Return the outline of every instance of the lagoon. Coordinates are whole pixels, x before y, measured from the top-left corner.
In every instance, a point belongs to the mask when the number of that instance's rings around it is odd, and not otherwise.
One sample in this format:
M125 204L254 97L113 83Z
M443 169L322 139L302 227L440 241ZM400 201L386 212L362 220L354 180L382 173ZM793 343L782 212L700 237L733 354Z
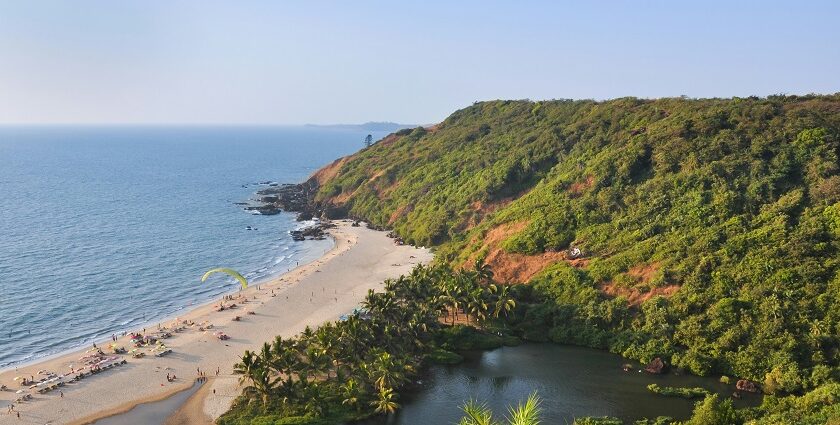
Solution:
M480 402L487 402L499 419L504 415L508 406L524 400L531 392L536 391L542 400L542 423L551 424L572 423L575 417L590 416L614 416L628 422L646 417L670 416L676 419L687 419L691 414L695 400L661 396L649 392L645 386L651 383L667 386L703 387L720 394L722 398L730 398L735 386L721 384L716 378L669 374L656 376L640 371L640 365L608 352L593 349L552 344L525 344L517 347L505 347L490 351L467 354L465 363L452 366L433 366L424 374L421 388L401 398L401 410L389 418L379 417L360 422L359 425L455 424L460 420L462 404L471 398ZM760 396L745 395L742 399L736 400L736 407L760 404ZM635 364L631 372L624 372L621 367L625 363Z

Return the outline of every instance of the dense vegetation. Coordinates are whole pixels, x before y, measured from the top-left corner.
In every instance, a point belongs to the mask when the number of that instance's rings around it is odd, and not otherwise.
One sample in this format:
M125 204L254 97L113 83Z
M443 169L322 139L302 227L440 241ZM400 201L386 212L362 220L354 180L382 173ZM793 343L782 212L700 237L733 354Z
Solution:
M796 424L838 414L837 402L840 359L840 270L837 265L840 239L840 95L692 100L688 99L618 99L610 101L498 101L478 103L456 112L435 128L403 130L334 165L328 176L321 174L317 201L335 213L347 213L393 229L409 243L437 246L438 261L458 266L484 256L505 277L506 283L531 283L513 290L520 303L511 324L526 338L601 347L645 362L660 356L669 364L700 375L723 374L757 381L766 393L777 394L752 416L785 419L797 409ZM515 264L536 264L537 274L518 273ZM586 258L575 261L561 252L578 247Z
M445 325L438 319L451 317L454 323L458 310L468 311L472 320L505 317L515 305L506 289L499 290L490 281L492 272L479 262L473 269L454 271L444 266L415 268L410 275L386 281L384 293L369 292L364 303L364 312L356 312L345 320L323 325L314 330L308 328L296 338L284 339L278 336L273 342L264 344L259 352L246 351L235 368L244 386L243 395L236 400L232 409L218 420L218 424L333 424L381 413L389 413L399 408L397 391L410 385L424 361L453 362L461 357L449 350L460 349L495 348L508 341L497 336L479 335L472 328Z

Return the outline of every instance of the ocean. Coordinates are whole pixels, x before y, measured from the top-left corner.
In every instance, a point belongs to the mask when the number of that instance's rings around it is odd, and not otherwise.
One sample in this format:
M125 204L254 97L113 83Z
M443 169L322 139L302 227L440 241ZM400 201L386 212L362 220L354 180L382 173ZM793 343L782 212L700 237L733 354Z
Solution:
M293 183L302 181L321 166L361 148L366 131L309 127L50 126L24 127L0 127L0 313L0 370L86 345L110 335L151 325L238 288L236 281L218 275L202 284L199 277L208 269L221 266L235 268L253 284L318 257L333 245L330 240L293 242L288 231L304 226L290 212L271 216L254 215L236 203L246 202L270 182ZM377 140L386 133L372 133Z

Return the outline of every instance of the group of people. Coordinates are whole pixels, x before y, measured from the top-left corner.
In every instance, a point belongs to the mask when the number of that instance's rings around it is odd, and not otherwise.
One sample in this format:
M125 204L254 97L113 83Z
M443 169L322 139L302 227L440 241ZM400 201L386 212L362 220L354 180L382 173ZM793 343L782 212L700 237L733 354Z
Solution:
M199 382L206 382L207 378L206 372L197 367L196 369L197 373L197 376L196 381ZM218 366L215 372L215 376L218 377L220 373L220 369Z

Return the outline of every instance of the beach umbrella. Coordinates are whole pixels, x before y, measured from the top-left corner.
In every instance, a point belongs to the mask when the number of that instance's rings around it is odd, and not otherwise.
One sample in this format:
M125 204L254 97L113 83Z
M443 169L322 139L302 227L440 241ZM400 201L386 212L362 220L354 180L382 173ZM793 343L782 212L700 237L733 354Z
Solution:
M216 268L208 271L202 276L201 281L204 282L211 274L218 273L224 273L229 275L233 277L239 281L242 289L246 288L248 284L247 280L239 273L232 269L228 268Z

